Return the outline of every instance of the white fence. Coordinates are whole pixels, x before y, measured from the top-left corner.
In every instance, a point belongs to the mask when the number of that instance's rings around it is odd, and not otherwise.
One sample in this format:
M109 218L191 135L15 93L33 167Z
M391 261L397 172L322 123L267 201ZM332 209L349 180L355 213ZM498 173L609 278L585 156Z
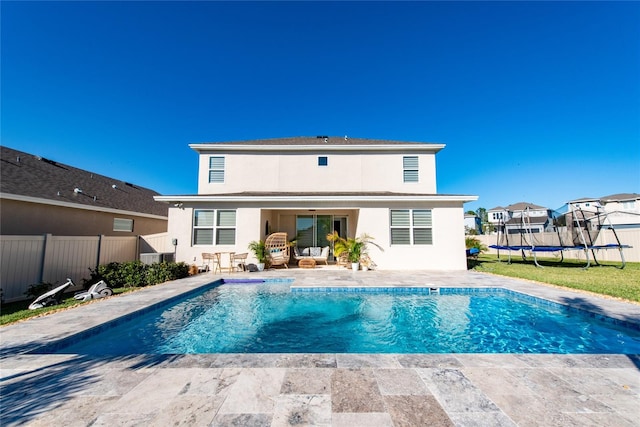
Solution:
M625 260L629 262L640 262L640 230L632 229L615 230L621 244L631 246L631 248L624 248L623 253ZM605 250L596 250L596 256L598 261L603 261L620 262L620 252L616 249L609 249ZM598 245L617 244L614 234L611 230L602 230L594 244ZM585 256L584 251L578 250L564 251L564 259L576 259L585 260ZM488 247L497 243L497 235L492 235L485 235L471 236L477 238ZM557 240L557 235L554 233L542 233L534 235L538 241L546 241L553 242ZM521 245L518 235L510 235L509 238L515 245ZM537 257L551 257L555 253L542 253L538 252ZM499 252L494 249L489 249L486 253L495 254ZM507 251L501 249L500 256L507 256ZM591 252L589 254L590 260L592 257Z
M42 283L61 284L68 278L72 279L79 290L83 283L82 279L90 279L90 269L94 269L99 265L114 262L124 262L138 259L140 252L166 252L171 247L167 241L167 232L148 236L130 236L126 237L108 236L54 236L50 234L38 236L0 236L0 286L3 300L8 302L24 299L29 285Z

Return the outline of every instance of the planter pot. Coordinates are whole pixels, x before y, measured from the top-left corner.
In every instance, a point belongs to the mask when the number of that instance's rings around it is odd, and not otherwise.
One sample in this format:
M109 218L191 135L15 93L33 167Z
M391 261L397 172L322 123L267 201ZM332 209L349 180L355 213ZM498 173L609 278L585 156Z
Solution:
M363 271L368 271L369 267L368 269L368 266L363 265L362 268Z
M356 262L351 264L353 272L354 271L358 271L359 267L359 263Z
M265 266L265 264L263 263L258 263L257 265L258 271L263 271Z

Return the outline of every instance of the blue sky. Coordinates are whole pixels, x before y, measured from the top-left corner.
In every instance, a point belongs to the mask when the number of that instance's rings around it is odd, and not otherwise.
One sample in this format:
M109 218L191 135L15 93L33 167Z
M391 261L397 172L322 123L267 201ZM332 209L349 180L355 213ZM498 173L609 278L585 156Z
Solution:
M464 205L466 210L527 201L557 209L568 199L640 191L640 2L231 2L1 2L1 144L169 194L196 194L197 154L188 147L188 143L298 136L330 135L448 144L437 156L438 193L479 195L479 201Z

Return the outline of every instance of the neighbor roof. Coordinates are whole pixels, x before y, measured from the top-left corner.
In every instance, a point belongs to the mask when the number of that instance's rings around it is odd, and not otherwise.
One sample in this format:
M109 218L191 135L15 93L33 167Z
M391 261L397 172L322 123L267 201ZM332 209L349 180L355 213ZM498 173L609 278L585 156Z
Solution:
M538 210L539 209L547 209L546 207L540 206L527 202L519 202L514 204L513 204L506 207L507 210L512 211L523 211L527 209L527 208L532 209Z
M618 193L620 194L615 194L601 197L600 200L605 201L623 201L636 200L640 199L640 194L636 193Z
M168 213L168 207L166 203L155 201L153 197L160 194L152 190L119 180L94 173L51 160L2 146L0 152L1 167L0 192L3 197L13 195L36 199L43 199L55 202L90 206L94 209L112 209L166 217Z

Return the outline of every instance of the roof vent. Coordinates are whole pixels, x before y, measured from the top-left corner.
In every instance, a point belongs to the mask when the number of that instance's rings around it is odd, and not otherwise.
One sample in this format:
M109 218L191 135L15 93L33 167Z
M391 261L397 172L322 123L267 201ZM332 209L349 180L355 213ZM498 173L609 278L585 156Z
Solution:
M21 159L20 160L20 156L17 156L16 161L17 159L17 163L20 163Z
M346 141L348 140L348 136L346 134L344 137L345 142Z
M117 189L118 188L116 184L112 184L112 188L115 189Z
M83 191L79 188L75 187L77 188L74 188L74 193L79 194L83 193Z

